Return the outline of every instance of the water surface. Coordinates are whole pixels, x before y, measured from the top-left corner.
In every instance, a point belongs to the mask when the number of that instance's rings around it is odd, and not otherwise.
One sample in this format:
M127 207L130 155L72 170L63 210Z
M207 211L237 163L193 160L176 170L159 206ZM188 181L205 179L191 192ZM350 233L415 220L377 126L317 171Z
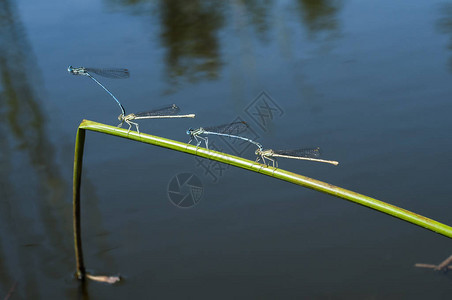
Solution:
M197 113L196 119L141 121L141 131L185 142L187 128L214 125L241 119L249 122L255 138L267 148L321 147L324 158L341 161L339 167L280 159L280 167L382 200L451 225L450 212L452 144L451 138L452 6L445 1L283 1L60 1L3 1L0 5L0 135L1 143L0 160L0 296L12 291L12 299L31 298L233 298L446 298L451 294L450 276L412 267L417 262L438 263L450 255L451 243L447 238L349 202L243 170L197 160L192 156L95 133L87 132L82 185L83 241L86 267L95 274L120 274L124 280L114 287L91 282L82 285L72 277L75 269L72 232L72 172L75 132L83 118L117 126L120 110L110 97L89 79L68 75L66 66L127 67L132 74L128 80L99 79L120 99L129 114L176 102L184 113ZM179 173L194 174L201 180L204 194L199 203L190 209L177 208L168 199L168 183ZM210 139L220 149L254 159L253 151L220 139ZM275 110L261 108L263 96Z

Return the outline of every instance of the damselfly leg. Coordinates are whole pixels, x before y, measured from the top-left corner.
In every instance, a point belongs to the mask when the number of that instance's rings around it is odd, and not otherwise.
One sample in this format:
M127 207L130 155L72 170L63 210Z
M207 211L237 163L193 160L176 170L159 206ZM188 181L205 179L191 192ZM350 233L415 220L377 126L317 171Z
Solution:
M135 126L137 130L138 134L140 134L139 128L139 124L131 121L128 118L127 120L127 116L123 118L121 114L118 118L121 122L122 123L119 123L117 127L121 128L124 122L128 124L129 126L127 133L129 133L132 127L132 125L136 125Z

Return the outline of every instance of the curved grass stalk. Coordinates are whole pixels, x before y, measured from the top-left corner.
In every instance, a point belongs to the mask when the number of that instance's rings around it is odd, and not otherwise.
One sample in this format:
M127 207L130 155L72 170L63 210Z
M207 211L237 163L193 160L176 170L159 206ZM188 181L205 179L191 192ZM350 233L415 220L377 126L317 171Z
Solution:
M311 178L280 169L276 169L257 162L224 153L197 147L193 145L134 131L129 132L125 129L115 127L87 120L83 120L78 129L75 148L74 169L73 203L74 213L74 228L75 250L77 265L77 269L76 273L78 278L82 279L86 277L81 242L80 209L80 184L85 134L85 130L94 131L158 146L221 162L292 183L341 198L370 208L392 216L443 235L452 239L452 227L409 211L373 198Z

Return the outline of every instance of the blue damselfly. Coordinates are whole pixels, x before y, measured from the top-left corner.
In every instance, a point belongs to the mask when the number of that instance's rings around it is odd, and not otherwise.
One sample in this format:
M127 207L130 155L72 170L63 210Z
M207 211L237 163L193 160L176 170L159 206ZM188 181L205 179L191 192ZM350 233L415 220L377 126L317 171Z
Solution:
M128 69L116 68L106 68L102 69L98 68L91 68L79 67L75 68L70 65L67 69L70 74L77 75L81 75L89 77L105 90L117 103L122 111L122 115L125 115L125 109L116 97L103 85L96 79L90 74L93 73L107 78L118 79L128 78L130 75Z
M114 68L106 68L102 69L98 68L89 68L81 67L75 68L69 65L68 72L74 75L80 75L87 76L97 83L100 86L115 100L121 109L121 114L117 117L121 122L118 127L122 126L124 122L129 125L128 132L134 124L139 134L139 124L131 120L146 119L169 118L194 118L195 114L181 115L176 115L180 110L178 106L174 104L150 111L130 114L126 115L124 108L117 98L103 85L90 74L93 73L107 78L118 79L128 78L130 75L128 69Z
M190 128L187 133L190 137L189 144L194 138L197 142L197 147L203 142L197 139L204 140L207 150L208 148L208 137L200 135L214 135L223 136L231 138L240 139L251 143L257 146L259 150L263 150L261 144L250 139L245 137L239 136L238 134L245 132L249 127L247 123L243 121L240 121L232 123L209 127L201 127L197 129Z

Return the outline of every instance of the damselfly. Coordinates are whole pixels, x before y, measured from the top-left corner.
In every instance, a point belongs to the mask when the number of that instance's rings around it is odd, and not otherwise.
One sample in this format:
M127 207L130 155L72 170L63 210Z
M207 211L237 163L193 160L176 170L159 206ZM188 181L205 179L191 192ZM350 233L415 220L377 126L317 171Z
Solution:
M167 106L147 112L133 113L125 116L121 113L118 118L121 122L118 127L122 126L125 121L129 126L129 132L133 124L135 125L138 133L139 133L139 124L131 120L148 119L173 118L194 118L196 114L176 115L181 110L177 105L173 104L168 106Z
M197 147L203 142L197 139L204 140L207 150L208 148L208 136L200 136L203 135L215 135L222 136L239 139L249 142L257 146L262 151L262 145L250 139L242 136L238 136L238 134L245 132L249 127L247 123L242 121L232 123L209 127L204 127L206 128L201 127L197 129L190 128L187 133L190 137L189 144L194 138L197 142Z
M106 69L92 68L79 67L75 68L70 65L67 69L70 74L76 75L80 75L87 76L97 83L100 86L116 101L122 111L122 115L125 115L125 109L116 97L103 85L96 79L90 74L93 73L107 78L118 79L128 78L130 75L128 69L114 68L104 68Z
M270 149L266 150L258 149L254 153L258 156L256 160L257 162L261 159L264 164L266 163L265 159L272 161L273 167L278 167L278 164L276 160L277 157L305 160L327 163L336 165L340 164L336 161L329 160L319 159L320 155L320 148L310 148L290 150L274 150Z

